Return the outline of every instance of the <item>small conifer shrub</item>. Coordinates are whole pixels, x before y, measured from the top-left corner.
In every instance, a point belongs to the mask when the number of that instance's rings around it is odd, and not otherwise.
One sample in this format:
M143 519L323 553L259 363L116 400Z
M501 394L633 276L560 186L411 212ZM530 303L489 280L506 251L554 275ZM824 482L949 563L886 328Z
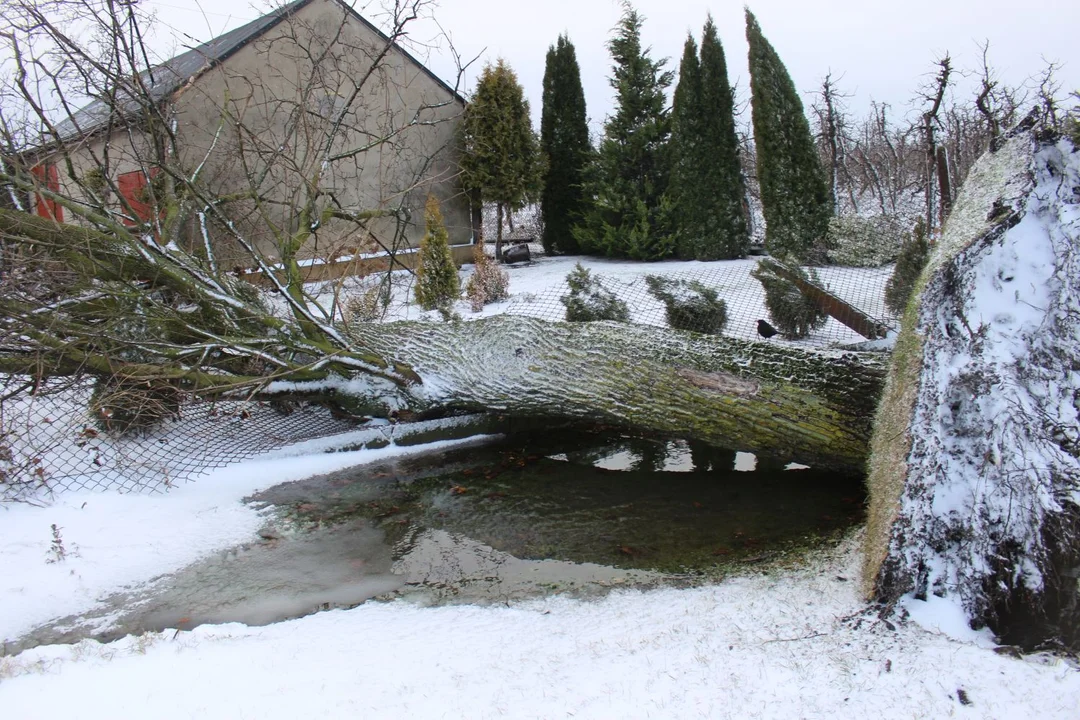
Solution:
M669 326L675 329L693 331L708 334L721 334L728 321L726 304L724 300L718 298L717 291L696 281L677 280L649 274L645 279L649 293L665 305L666 316Z
M765 302L772 324L788 339L801 339L807 337L812 331L823 327L829 317L816 303L803 295L791 280L780 275L763 262L758 265L751 273L762 285L765 293ZM793 263L784 263L806 280L819 286L822 282L814 270L807 271Z
M579 263L566 279L570 291L568 295L563 296L559 299L566 308L566 321L571 322L587 322L605 320L629 322L630 316L627 304L610 291L605 288L599 277L592 274Z
M448 306L460 296L460 284L457 270L449 247L448 238L438 201L434 196L428 196L425 212L426 232L420 244L415 295L417 303L425 310L431 310Z
M902 315L910 298L917 280L929 258L929 248L923 220L919 217L912 232L904 241L892 275L886 284L885 295L886 307L896 315Z
M480 312L485 305L507 299L509 295L509 275L501 266L487 256L482 245L477 244L474 253L474 270L466 286L466 294L473 312Z

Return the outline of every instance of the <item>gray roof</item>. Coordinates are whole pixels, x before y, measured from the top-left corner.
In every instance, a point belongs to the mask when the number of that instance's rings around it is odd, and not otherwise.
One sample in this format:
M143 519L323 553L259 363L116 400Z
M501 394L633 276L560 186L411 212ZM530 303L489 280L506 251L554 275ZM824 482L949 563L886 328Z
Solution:
M313 0L295 0L259 18L187 51L141 74L141 78L152 100L158 102L167 98L176 90L204 71L222 62L238 50ZM122 90L114 103L120 110L115 115L110 112L110 103L103 100L96 100L76 111L68 118L57 124L56 128L62 140L67 141L91 134L101 129L112 118L114 122L139 112L143 102ZM404 55L461 102L466 102L458 93L401 47L397 46ZM349 13L385 40L389 38L345 3L341 2Z

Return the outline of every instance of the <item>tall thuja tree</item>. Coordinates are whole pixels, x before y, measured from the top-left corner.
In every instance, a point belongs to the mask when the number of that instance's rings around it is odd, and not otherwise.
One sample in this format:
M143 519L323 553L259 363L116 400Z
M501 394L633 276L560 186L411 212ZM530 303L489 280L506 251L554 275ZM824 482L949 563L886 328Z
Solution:
M757 171L766 226L766 247L772 255L790 253L806 261L820 261L824 253L824 244L832 209L826 177L816 150L806 115L792 80L776 52L763 35L754 15L747 9L746 13L754 136L757 152Z
M496 203L498 222L496 256L501 259L503 219L504 212L519 209L538 194L540 178L540 166L538 146L531 124L529 106L515 72L500 58L496 64L485 66L473 96L465 112L462 128L462 177L464 188L483 202Z
M734 96L728 80L725 55L711 16L705 24L699 60L692 37L686 43L674 105L672 144L673 149L672 188L673 209L678 220L678 254L687 259L712 260L744 257L749 250L749 237L744 208L745 188L739 157L739 146L734 116Z
M622 17L608 46L614 62L611 84L616 92L616 110L606 123L590 186L593 204L574 233L584 252L644 260L663 259L671 254L675 242L668 227L669 210L666 199L668 180L667 142L670 134L670 119L666 107L665 89L672 83L672 72L662 70L667 60L652 61L649 48L642 48L640 34L643 18L629 3L624 3Z
M705 229L699 203L700 197L697 184L700 179L700 164L697 157L702 135L701 89L701 72L697 44L692 35L688 36L684 45L684 50L679 69L679 77L673 97L669 190L676 243L676 254L683 259L697 258Z
M549 48L543 82L543 105L540 136L541 150L546 162L541 199L541 212L543 223L543 244L546 252L578 253L579 246L571 231L573 226L581 220L585 207L585 176L591 153L585 100L575 48L566 35L561 35L555 45Z

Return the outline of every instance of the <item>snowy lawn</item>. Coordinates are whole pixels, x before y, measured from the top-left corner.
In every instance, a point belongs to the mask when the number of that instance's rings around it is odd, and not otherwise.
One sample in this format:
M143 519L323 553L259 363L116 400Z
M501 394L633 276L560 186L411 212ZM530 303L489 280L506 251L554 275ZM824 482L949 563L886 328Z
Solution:
M1017 659L995 653L987 637L964 629L949 605L909 604L921 621L891 627L863 610L857 591L858 543L852 539L812 568L739 577L702 589L614 593L598 602L551 598L504 607L419 607L406 602L372 603L263 627L224 625L132 637L107 645L87 640L73 646L46 646L0 659L0 707L8 718L368 717L421 718L544 717L777 717L896 717L1075 718L1080 702L1080 672L1069 662L1044 655ZM93 494L64 496L51 507L10 506L0 511L0 634L10 640L47 619L87 610L105 593L147 582L205 556L253 539L262 518L239 501L253 490L403 451L393 448L345 454L263 459L228 468L162 496ZM50 549L52 523L60 526L67 557L58 563Z
M465 321L506 313L531 316L552 321L564 321L566 309L559 299L569 292L565 279L578 262L601 279L605 286L628 304L632 323L666 326L663 304L647 292L643 277L652 274L678 279L698 281L718 291L719 298L726 302L729 319L725 332L728 336L758 340L756 320L768 318L761 284L749 274L757 265L757 259L707 262L689 261L640 262L576 256L536 257L530 264L504 266L509 275L509 299L485 306L481 312L473 314L466 299L455 302L453 309ZM894 327L898 321L884 307L884 288L892 272L892 264L881 268L859 268L829 267L816 269L819 277L829 290L872 316ZM382 320L386 321L407 320L441 321L438 311L424 311L412 302L413 276L404 270L392 274L392 292ZM373 286L382 276L348 278L338 281L308 284L307 291L326 308L332 308L336 291L340 299L359 295ZM862 342L864 338L829 317L825 325L799 343L814 346ZM472 273L473 266L466 264L460 274L463 289ZM283 313L284 305L271 297L270 302Z

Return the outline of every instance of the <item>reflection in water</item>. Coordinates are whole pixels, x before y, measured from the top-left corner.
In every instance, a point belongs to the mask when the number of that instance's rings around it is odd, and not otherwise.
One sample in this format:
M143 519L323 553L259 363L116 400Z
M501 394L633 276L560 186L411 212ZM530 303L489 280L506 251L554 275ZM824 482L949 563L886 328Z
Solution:
M733 564L764 561L792 546L835 535L861 520L864 495L860 477L841 477L788 463L681 441L647 441L610 434L590 435L579 433L512 437L499 444L398 458L268 489L251 498L274 518L260 541L197 563L139 593L109 599L98 614L55 622L6 649L8 653L43 642L63 642L93 636L106 639L131 632L232 621L263 624L332 607L350 607L372 598L408 597L420 603L497 602L555 592L589 596L616 586L648 587L699 582L722 573Z

